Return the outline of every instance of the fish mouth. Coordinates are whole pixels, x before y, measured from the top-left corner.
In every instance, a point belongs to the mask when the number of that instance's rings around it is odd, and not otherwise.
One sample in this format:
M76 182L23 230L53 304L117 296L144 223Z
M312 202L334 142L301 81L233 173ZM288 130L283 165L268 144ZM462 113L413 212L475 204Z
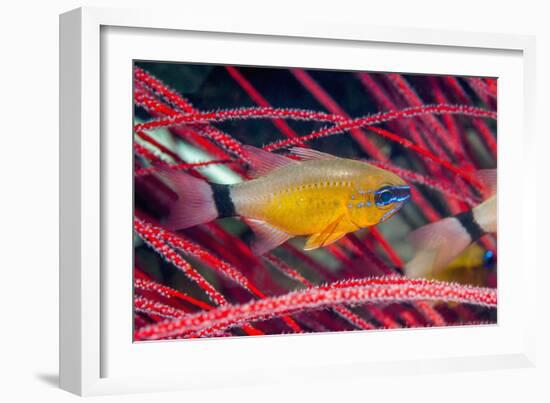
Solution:
M396 196L395 197L397 202L404 202L410 199L411 197L411 193L410 186L408 185L403 185L401 186L394 186L392 189L394 192Z

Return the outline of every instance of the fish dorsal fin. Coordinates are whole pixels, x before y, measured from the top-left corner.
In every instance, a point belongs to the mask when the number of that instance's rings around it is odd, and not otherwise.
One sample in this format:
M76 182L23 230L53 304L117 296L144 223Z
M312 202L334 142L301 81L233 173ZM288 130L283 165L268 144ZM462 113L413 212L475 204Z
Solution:
M494 195L497 190L497 169L484 169L482 170L478 170L476 173L477 178L480 180L487 189L488 196Z
M291 164L299 164L299 162L285 156L269 152L262 149L247 145L243 146L246 156L251 164L251 168L250 173L252 177L257 177L265 175L278 169Z
M338 157L312 149L299 147L294 147L289 150L291 154L299 157L303 160L318 160L337 159Z
M337 219L334 220L328 225L319 233L312 234L308 239L304 247L304 250L310 250L318 248L322 246L328 245L336 241L347 233L339 230L339 225L344 215L340 215Z
M256 255L262 255L280 245L289 239L291 235L273 227L263 221L254 219L246 219L245 221L250 227L254 233L255 237L251 245L252 252Z

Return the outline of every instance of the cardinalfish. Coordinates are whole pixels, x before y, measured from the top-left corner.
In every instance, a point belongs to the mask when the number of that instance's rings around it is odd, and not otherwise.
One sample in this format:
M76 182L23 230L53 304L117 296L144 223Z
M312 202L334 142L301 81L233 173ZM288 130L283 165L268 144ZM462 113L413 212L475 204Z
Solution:
M412 232L408 237L417 251L412 260L405 265L405 272L408 277L435 277L443 270L472 243L489 233L497 233L497 204L496 191L497 175L496 170L478 170L478 177L490 191L490 197L470 210L426 225Z
M181 172L163 170L160 175L178 196L165 225L174 230L183 229L224 217L241 217L251 228L255 235L250 248L259 256L296 236L308 236L304 249L310 250L331 244L348 233L386 221L398 211L410 197L410 188L401 178L392 173L364 162L339 157L306 148L292 148L291 152L298 160L245 145L245 152L252 166L251 179L234 185L226 185L210 183Z
M438 280L450 282L454 282L479 286L485 286L490 283L492 278L495 274L496 260L496 256L494 252L486 249L475 243L473 243L462 252L448 265L442 269L431 274L426 275L426 277Z

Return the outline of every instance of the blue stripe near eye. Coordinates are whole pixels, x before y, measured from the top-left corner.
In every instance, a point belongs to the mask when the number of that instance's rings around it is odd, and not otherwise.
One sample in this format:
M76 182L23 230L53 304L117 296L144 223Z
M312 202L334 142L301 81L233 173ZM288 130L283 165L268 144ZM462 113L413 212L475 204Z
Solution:
M398 202L402 202L410 198L410 187L405 185L406 186L386 186L380 189L375 192L375 204L378 206L385 206L394 203Z

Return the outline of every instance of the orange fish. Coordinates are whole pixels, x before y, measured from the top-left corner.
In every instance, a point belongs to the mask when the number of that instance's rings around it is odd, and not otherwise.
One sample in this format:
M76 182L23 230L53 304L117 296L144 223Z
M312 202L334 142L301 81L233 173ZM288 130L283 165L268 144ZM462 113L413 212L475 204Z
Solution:
M254 168L252 173L253 179L234 185L211 184L181 172L165 170L160 174L180 197L173 207L166 225L174 230L187 228L219 218L241 216L256 235L251 247L255 254L261 255L295 236L309 236L304 249L308 250L331 244L346 234L365 227L373 226L388 219L397 212L410 197L410 188L401 178L390 172L360 161L342 158L310 149L298 148L290 149L293 156L301 157L300 161L281 155L268 152L245 145L245 151Z

